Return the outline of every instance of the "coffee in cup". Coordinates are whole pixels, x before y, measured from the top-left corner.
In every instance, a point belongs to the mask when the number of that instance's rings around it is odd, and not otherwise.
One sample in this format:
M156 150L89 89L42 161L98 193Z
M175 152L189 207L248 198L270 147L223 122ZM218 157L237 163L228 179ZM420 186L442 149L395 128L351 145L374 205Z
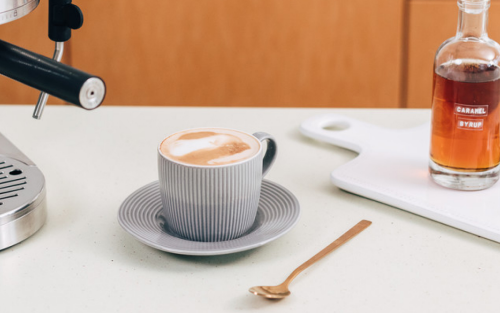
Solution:
M253 156L259 152L260 146L260 142L253 136L236 130L226 129L207 128L203 129L186 130L172 135L166 138L160 145L160 150L163 155L174 161L185 164L203 166L225 165L242 161Z

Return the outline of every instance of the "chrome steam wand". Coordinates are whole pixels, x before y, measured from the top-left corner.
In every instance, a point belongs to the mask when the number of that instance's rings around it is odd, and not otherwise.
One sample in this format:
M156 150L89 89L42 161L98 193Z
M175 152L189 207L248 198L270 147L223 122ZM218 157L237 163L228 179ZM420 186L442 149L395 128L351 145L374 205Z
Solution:
M49 95L48 93L42 91L39 97L33 114L33 118L38 119L40 119L48 99ZM64 42L55 42L55 49L54 54L52 59L58 62L60 62L61 61L64 50Z

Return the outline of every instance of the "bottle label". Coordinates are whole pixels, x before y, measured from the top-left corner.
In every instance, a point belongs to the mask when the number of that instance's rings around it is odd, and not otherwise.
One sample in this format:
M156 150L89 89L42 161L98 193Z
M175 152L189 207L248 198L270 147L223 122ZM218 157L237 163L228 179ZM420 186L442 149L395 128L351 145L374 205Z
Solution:
M488 116L488 105L468 105L456 103L455 102L454 113L456 116L457 122L456 124L458 129L466 130L481 131L483 130L484 123L484 119L476 117L484 117Z

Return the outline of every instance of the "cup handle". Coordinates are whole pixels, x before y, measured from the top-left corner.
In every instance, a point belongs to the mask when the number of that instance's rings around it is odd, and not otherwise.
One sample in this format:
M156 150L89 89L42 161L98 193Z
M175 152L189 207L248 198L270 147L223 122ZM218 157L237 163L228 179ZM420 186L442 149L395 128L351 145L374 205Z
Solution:
M258 132L253 134L260 142L267 141L267 148L265 154L263 158L263 170L262 177L264 177L270 169L274 162L276 158L277 154L277 145L276 141L273 136L267 133L263 132Z

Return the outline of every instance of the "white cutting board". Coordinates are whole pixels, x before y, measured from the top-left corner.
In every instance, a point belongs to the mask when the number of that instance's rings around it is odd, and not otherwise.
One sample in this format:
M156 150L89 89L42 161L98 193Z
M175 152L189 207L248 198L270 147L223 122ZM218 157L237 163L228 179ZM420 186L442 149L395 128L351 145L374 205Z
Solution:
M340 188L390 205L495 241L500 242L500 181L488 189L480 191L455 191L440 186L433 182L428 171L430 130L431 125L427 124L414 128L400 130L388 129L366 123L340 115L330 114L312 117L301 124L301 132L306 136L355 151L360 154L353 160L335 169L331 174L332 182ZM342 130L328 130L324 127L346 128Z

